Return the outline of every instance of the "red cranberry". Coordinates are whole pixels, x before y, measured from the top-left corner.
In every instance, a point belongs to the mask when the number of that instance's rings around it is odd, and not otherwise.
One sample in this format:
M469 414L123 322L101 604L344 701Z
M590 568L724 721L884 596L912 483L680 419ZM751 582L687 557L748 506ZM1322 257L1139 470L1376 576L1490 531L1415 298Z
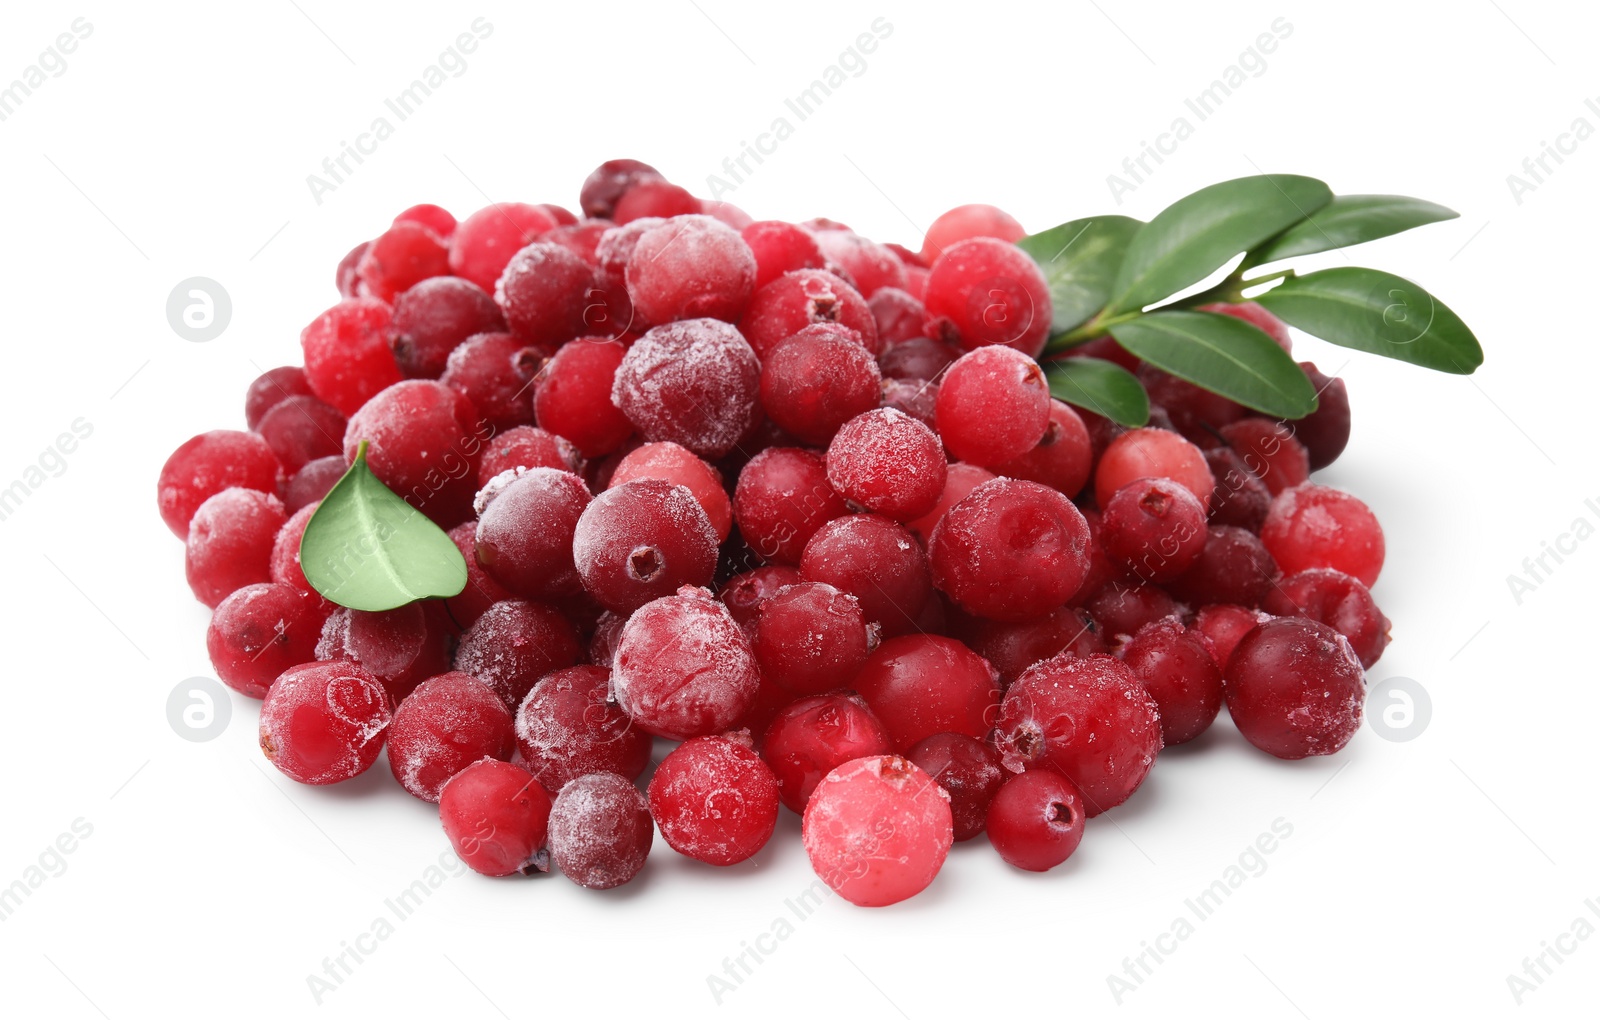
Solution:
M756 260L738 232L708 216L680 216L647 230L639 239L628 262L626 272L627 292L633 308L646 322L663 323L692 318L712 318L734 323L741 316L755 290Z
M798 569L784 565L770 565L756 568L729 578L720 589L718 597L728 608L735 621L753 642L761 606L785 587L799 583L803 580Z
M573 541L580 516L591 500L588 489L577 475L548 468L531 468L503 481L498 479L480 493L476 557L487 573L509 591L526 598L553 598L575 594L582 588L573 557Z
M1223 677L1205 640L1187 629L1174 617L1146 625L1122 649L1120 655L1159 707L1164 746L1184 743L1197 737L1211 725L1220 710L1223 700Z
M1050 422L1050 397L1042 371L1031 357L1007 347L987 347L969 351L953 364L940 380L937 414L941 438L955 459L992 467L1023 456L1041 441Z
M897 521L908 521L929 512L938 501L944 489L947 465L938 437L926 426L907 415L888 407L859 414L844 424L830 442L827 457L828 482L847 500Z
M1273 495L1307 481L1310 470L1307 452L1289 429L1268 419L1256 417L1243 419L1221 428L1222 435L1240 455L1249 469L1260 478Z
M801 582L785 588L763 601L759 608L752 646L763 675L797 695L815 695L847 685L867 660L872 640L858 599L824 583Z
M708 518L719 542L727 538L732 524L731 502L719 473L713 466L676 443L662 442L641 445L624 456L611 475L607 488L613 488L638 479L656 479L687 488Z
M511 712L489 688L464 672L447 672L424 681L396 708L388 737L388 760L395 777L409 793L427 802L438 803L442 787L455 775L482 758L509 760L515 747Z
M482 419L495 431L533 424L534 418L532 392L536 377L545 360L544 351L504 332L488 332L475 335L458 345L450 354L440 381L469 400Z
M354 415L372 396L403 379L388 342L392 320L391 308L386 304L373 298L351 298L343 301L321 314L302 331L301 338L307 380L314 394L347 416Z
M1179 606L1162 588L1148 584L1131 584L1115 581L1105 586L1087 601L1086 608L1099 624L1103 638L1114 645L1119 645L1150 623L1179 614Z
M449 265L451 273L470 281L486 292L493 293L497 282L514 254L558 224L546 209L522 203L499 203L476 211L460 223L450 240Z
M1260 623L1270 619L1270 615L1258 610L1231 604L1215 604L1202 607L1196 615L1193 629L1205 637L1218 667L1224 670L1234 650L1242 638Z
M847 762L870 755L889 754L894 748L882 724L858 697L844 693L798 699L776 713L764 734L761 754L776 776L782 803L797 813L803 813L815 788L825 775Z
M896 346L914 341L933 344L936 351L941 345L922 334L927 312L921 302L899 287L886 286L877 290L867 302L873 314L885 355Z
M884 340L886 347L879 356L880 371L885 378L925 381L936 381L962 355L960 349L944 342L924 336L917 336L898 341Z
M339 607L326 620L316 648L316 658L320 660L342 659L356 663L380 681L395 704L407 697L423 679L445 672L450 662L449 633L439 619L421 603L413 603L389 611L368 613Z
M861 345L858 335L838 324L826 323L806 327L774 348L762 362L760 387L761 401L766 413L774 423L808 445L825 446L847 421L879 406L881 376L875 358Z
M462 554L467 566L468 580L461 593L444 601L448 614L460 629L470 628L487 609L494 604L514 597L484 571L476 556L476 522L467 521L457 526L448 533Z
M648 441L674 441L701 456L713 459L726 455L758 421L760 365L755 354L736 328L716 319L699 318L652 328L628 350L615 375L611 399Z
M425 227L442 239L448 240L454 232L458 224L456 218L447 210L437 205L424 203L411 206L395 216L393 223L412 222Z
M610 670L599 666L574 666L548 674L528 692L515 716L516 740L523 764L547 789L559 792L572 780L591 773L612 772L632 781L642 774L649 762L652 744L649 734L635 726L609 696Z
M356 274L368 293L381 300L392 303L396 296L428 278L446 275L450 270L447 246L433 231L416 222L402 221L396 223L370 243L357 262Z
M1095 478L1096 499L1101 507L1106 506L1116 491L1131 482L1145 478L1168 478L1184 486L1207 508L1215 483L1201 451L1177 433L1155 428L1142 428L1126 432L1112 441L1100 458Z
M611 221L604 219L593 219L577 223L561 225L539 236L540 242L556 244L571 251L593 267L598 267L597 247L604 234L616 225Z
M229 595L247 585L268 582L271 578L270 563L275 539L287 520L287 515L278 497L250 489L230 488L216 494L200 505L189 526L186 542L185 571L188 582L197 599L214 609Z
M196 511L206 500L228 488L238 487L266 493L276 493L281 468L269 445L255 433L226 430L217 430L193 437L174 450L162 467L158 482L158 506L163 521L176 536L185 539Z
M471 675L494 691L509 708L517 707L538 680L554 671L573 666L582 652L570 620L554 609L541 603L506 601L494 604L479 617L462 637L454 659L454 668Z
M755 287L759 289L785 273L799 269L822 269L825 264L825 259L812 233L796 225L782 221L756 221L741 229L741 236L751 250L757 265Z
M247 426L251 431L255 431L263 417L280 402L294 396L309 396L313 395L303 369L297 366L285 366L268 370L253 380L246 392L245 411Z
M1365 693L1365 676L1349 642L1332 628L1308 619L1290 617L1271 620L1258 626L1243 639L1231 657L1226 670L1226 701L1235 724L1250 743L1276 757L1290 759L1335 753L1346 745L1359 727Z
M1280 574L1273 557L1257 536L1243 529L1224 526L1210 526L1204 549L1190 569L1168 584L1168 589L1175 597L1192 605L1214 602L1234 603L1247 606L1257 606Z
M1370 669L1378 660L1389 643L1390 622L1379 609L1367 588L1354 578L1334 570L1312 569L1286 577L1267 593L1263 601L1263 610L1277 616L1301 616L1328 625L1346 637L1364 668Z
M1328 568L1345 572L1370 588L1379 576L1385 556L1385 543L1382 529L1372 511L1361 500L1345 492L1322 485L1308 483L1276 495L1261 531L1261 540L1282 569L1290 573L1317 568Z
M504 330L505 322L499 309L488 293L471 282L457 277L439 276L419 283L399 296L394 305L394 314L389 330L389 343L402 373L409 378L438 378L445 370L450 355L460 344L476 334Z
M943 788L948 796L952 819L954 841L959 842L973 838L984 831L986 814L993 798L1008 774L1002 767L995 751L985 743L968 735L956 733L940 733L924 738L905 755Z
M334 408L313 396L295 396L281 401L263 416L258 425L258 432L267 442L285 473L294 474L312 460L342 454L342 441L347 424L345 417Z
M534 410L542 427L571 441L585 457L599 457L618 449L632 433L633 425L610 400L617 371L624 359L626 348L616 341L590 337L566 344L556 353L538 379L534 397Z
M1032 358L1040 353L1048 336L1053 312L1049 289L1042 272L1032 258L1013 245L997 239L979 237L958 242L944 250L932 266L923 298L932 324L941 336L958 340L969 350L992 344L1005 344Z
M916 629L918 618L932 594L932 582L927 557L915 536L889 519L871 514L857 514L834 519L821 526L807 543L800 561L800 571L806 580L827 583L858 598L868 621L878 623L886 636L904 635Z
M1134 574L1148 581L1163 583L1179 576L1192 566L1204 550L1207 539L1206 512L1199 500L1179 483L1163 478L1150 478L1132 482L1117 491L1103 509L1100 540L1104 549Z
M909 522L907 526L926 542L930 539L934 529L950 508L959 502L979 486L994 479L996 475L984 468L964 463L948 465L944 490L938 501L928 513Z
M937 383L923 380L889 378L881 381L881 405L907 414L937 433L937 402L939 387Z
M617 201L633 186L646 180L660 180L665 178L653 167L640 161L631 159L615 159L604 162L585 179L580 192L580 206L585 216L596 218L612 218Z
M946 859L954 835L948 795L920 769L903 757L887 755L857 759L834 770L821 781L806 807L802 837L812 866L820 878L843 898L859 906L885 906L905 900L930 885Z
M283 499L287 511L292 514L320 502L349 469L340 450L338 455L318 458L302 466L285 484L283 490Z
M357 272L360 262L371 242L362 242L349 251L340 261L336 267L335 280L337 291L341 298L357 297L358 290L362 289Z
M480 489L486 488L500 475L509 471L514 473L519 469L546 468L576 474L582 470L582 460L574 446L562 437L531 426L519 425L497 434L485 448L478 466L477 481Z
M259 583L241 587L219 602L206 631L207 651L219 679L230 687L250 697L262 699L274 679L286 669L313 661L323 618L318 601L283 583Z
M936 733L953 732L981 738L992 728L999 695L998 677L992 666L957 640L933 635L917 634L886 640L868 659L855 678L854 687L885 726L897 751L904 753L920 741Z
M683 855L715 866L728 866L748 859L765 846L775 830L779 810L778 781L750 745L748 733L739 737L709 736L690 739L669 753L654 773L648 789L649 809L667 844Z
M582 887L593 889L610 889L632 880L644 866L653 838L653 825L645 798L630 781L614 774L601 772L574 779L558 794L549 817L550 857L564 875Z
M948 248L961 241L976 237L994 238L1007 242L1014 242L1026 235L1026 231L1016 219L993 205L975 203L955 207L938 216L928 228L922 247L921 258L931 265Z
M1312 414L1289 423L1295 436L1306 448L1310 470L1318 471L1332 464L1342 453L1348 443L1351 427L1351 411L1347 389L1343 378L1325 376L1311 362L1301 362L1300 366L1310 380L1318 395L1318 408Z
M599 494L585 509L574 531L572 554L585 590L609 610L626 614L653 600L669 595L685 585L694 586L710 584L716 566L718 542L716 532L691 491L684 486L654 478L640 478Z
M1266 517L1272 496L1267 487L1249 467L1243 457L1230 447L1219 447L1205 452L1205 459L1217 484L1211 493L1209 518L1212 524L1237 526L1258 533Z
M1047 769L1025 771L1010 778L994 796L986 815L986 826L991 844L1008 864L1026 871L1044 872L1064 863L1077 848L1082 839L1086 815L1080 793L1072 781L1065 776Z
M982 484L949 510L934 530L928 546L935 584L967 612L995 620L1023 620L1041 617L1062 605L1076 592L1087 570L1090 533L1083 516L1065 495L1035 483L1002 478Z
M1245 407L1228 398L1200 387L1148 364L1140 364L1136 373L1153 406L1158 406L1166 412L1176 430L1186 438L1202 447L1219 446L1215 430L1234 422L1249 413Z
M369 769L381 751L392 716L388 696L376 678L349 662L319 662L290 667L274 681L261 705L259 739L264 756L294 781L312 785L326 785L349 779Z
M1082 608L1062 607L1037 620L1014 622L993 621L964 616L954 630L970 648L988 661L998 672L1003 685L1008 686L1032 664L1064 652L1080 657L1107 651L1100 626L1088 611Z
M439 795L440 817L447 837L459 858L476 872L492 877L548 870L546 846L552 807L548 793L520 766L487 757L466 767L445 783Z
M791 447L772 447L757 453L739 474L734 493L733 514L743 536L757 555L770 562L798 564L807 543L826 522L849 514L849 507L828 481L825 460L819 453Z
M656 735L679 740L726 731L754 703L761 677L748 641L725 607L704 590L686 587L677 594L655 600L636 611L625 626L615 656L612 680L616 701L638 726Z
M527 344L552 349L588 331L585 316L595 283L594 270L579 256L561 245L540 242L527 245L513 255L496 285L495 300L503 312L510 331Z
M615 204L611 218L619 224L626 224L642 218L666 218L701 213L701 203L688 191L663 179L641 179L628 189Z
M344 436L345 459L353 463L362 441L368 442L367 464L379 480L442 527L452 527L471 515L472 497L476 487L476 468L488 432L465 397L440 383L426 380L398 382L370 400L349 421Z
M739 324L739 329L759 357L765 358L773 347L808 325L827 322L837 323L856 331L869 351L876 357L881 348L872 312L858 291L836 275L825 270L805 269L786 273L756 291Z
M904 288L905 281L904 265L894 253L881 244L847 230L832 230L815 232L815 239L826 260L843 268L852 280L863 297L869 298L885 287Z
M1036 482L1054 489L1070 497L1077 495L1089 480L1094 461L1093 451L1088 431L1081 416L1069 405L1053 398L1049 403L1049 422L1041 439L1029 451L996 467L994 471L1005 476Z

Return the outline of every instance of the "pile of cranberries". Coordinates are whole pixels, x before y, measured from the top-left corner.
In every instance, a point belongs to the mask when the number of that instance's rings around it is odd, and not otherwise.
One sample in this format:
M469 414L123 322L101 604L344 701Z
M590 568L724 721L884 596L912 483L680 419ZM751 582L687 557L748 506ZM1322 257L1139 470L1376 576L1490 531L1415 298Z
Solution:
M803 815L803 843L819 876L851 902L876 907L911 897L935 879L953 842L984 834L1010 865L1044 872L1072 855L1088 819L1129 799L1165 747L1199 738L1225 706L1245 740L1280 759L1335 753L1361 720L1365 674L1387 645L1389 624L1368 593L1384 562L1383 532L1361 500L1308 479L1342 452L1351 426L1345 387L1305 363L1321 407L1302 421L1274 421L1135 360L1107 337L1078 349L1135 370L1155 404L1150 426L1130 430L1052 399L1037 361L1051 321L1050 293L1012 218L989 206L961 206L937 220L920 252L874 242L833 221L755 221L728 204L701 201L636 160L601 165L582 185L582 219L555 205L495 204L459 222L439 206L414 206L337 265L339 301L303 329L304 365L265 372L246 393L246 431L209 431L181 445L159 475L160 514L185 544L188 582L213 612L206 643L220 679L261 703L260 748L280 771L303 784L340 783L371 767L383 751L399 785L438 808L447 837L465 862L488 876L555 868L587 888L613 888L641 871L657 831L676 853L727 866L760 852L784 808ZM307 583L299 547L310 516L365 441L375 475L454 539L470 573L461 594L373 614L336 606ZM1254 323L1288 348L1287 329L1256 305L1211 307ZM650 772L656 738L677 743Z

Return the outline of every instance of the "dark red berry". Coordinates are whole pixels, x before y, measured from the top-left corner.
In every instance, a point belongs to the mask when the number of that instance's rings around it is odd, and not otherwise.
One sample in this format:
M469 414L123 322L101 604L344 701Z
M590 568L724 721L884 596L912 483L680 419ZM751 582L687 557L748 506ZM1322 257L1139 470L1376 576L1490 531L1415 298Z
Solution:
M1364 668L1370 669L1379 659L1390 640L1390 622L1379 609L1366 586L1354 578L1335 570L1311 569L1282 578L1263 598L1262 609L1276 616L1301 616L1328 625L1346 637Z
M936 733L961 733L980 739L991 730L1000 696L998 675L989 663L955 639L925 634L915 634L887 640L870 655L852 684L886 728L897 750L904 754L922 740Z
M1223 700L1223 676L1205 640L1184 627L1180 620L1170 617L1144 626L1121 650L1120 656L1155 700L1160 712L1163 743L1168 746L1184 743L1197 737L1211 725L1221 708Z
M712 865L727 866L746 860L766 845L775 830L779 809L778 783L772 772L751 747L748 733L731 736L708 736L691 739L671 751L658 767L648 787L649 809L666 843L681 854Z
M761 677L748 641L725 607L704 590L686 587L677 594L655 600L636 611L625 626L613 661L613 691L619 705L638 726L656 735L679 740L726 731L749 709L757 694Z
M444 372L451 353L468 338L477 334L503 330L506 322L490 294L469 281L456 277L440 276L420 282L397 297L389 330L389 342L400 371L408 378L437 378Z
M923 423L890 407L859 413L840 427L829 445L827 456L828 481L838 493L854 504L897 521L909 521L930 512L944 491L947 463L937 435Z
M1226 672L1226 699L1231 717L1249 743L1279 758L1294 759L1334 753L1346 745L1360 726L1366 681L1359 661L1345 638L1330 627L1306 618L1288 617L1265 622L1246 635L1229 660Z
M917 621L932 593L932 581L927 557L914 535L889 519L873 514L855 514L831 520L821 526L807 543L800 559L800 570L805 580L827 583L858 598L868 621L878 623L886 636L904 635L917 629Z
M994 796L986 815L986 826L991 844L1006 862L1020 869L1036 872L1048 871L1066 861L1081 843L1086 815L1079 790L1066 776L1047 769L1026 771L1009 779Z
M462 637L454 659L455 668L472 676L495 692L509 708L516 708L539 680L552 672L572 666L579 659L581 651L576 632L568 619L552 607L539 603L512 600L494 604L477 619Z
M511 712L495 694L476 679L462 672L448 672L423 681L395 710L388 737L388 761L396 779L411 794L429 803L439 802L441 789L453 776L484 757L508 761L515 747Z
M572 780L595 772L612 772L632 781L641 775L649 763L652 744L650 734L635 725L610 697L610 669L599 666L579 665L549 673L528 692L516 714L516 739L523 765L549 790L560 792Z
M656 599L671 595L684 585L699 586L710 584L716 567L718 540L714 527L691 491L684 486L653 478L640 478L599 494L584 510L573 534L572 555L585 590L609 610L627 614Z
M987 744L966 734L954 733L938 733L925 738L907 752L906 756L941 786L949 797L954 841L959 842L973 838L985 830L985 818L991 801L1004 782L1008 774L1001 766L997 753Z
M1198 499L1179 483L1163 478L1149 478L1132 482L1117 491L1103 509L1099 539L1104 549L1137 577L1162 584L1179 576L1192 566L1204 550L1207 539L1206 511Z
M824 583L801 582L785 588L761 602L751 646L764 676L797 695L816 695L848 685L865 663L873 641L861 605L855 597Z
M609 889L631 881L643 867L653 840L654 829L646 800L629 780L611 773L601 772L578 778L566 785L556 798L549 817L550 857L563 874L580 886L592 889Z

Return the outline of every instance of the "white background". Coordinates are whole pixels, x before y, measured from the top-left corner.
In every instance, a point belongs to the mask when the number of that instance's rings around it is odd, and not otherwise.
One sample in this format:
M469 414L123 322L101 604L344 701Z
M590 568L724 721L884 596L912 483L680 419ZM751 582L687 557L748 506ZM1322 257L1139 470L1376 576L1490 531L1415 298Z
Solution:
M349 4L272 0L250 5L9 4L0 33L0 83L19 73L80 15L94 32L1 126L0 266L6 323L0 485L10 484L79 416L94 433L0 528L7 596L0 887L19 877L78 818L93 832L0 928L0 987L8 1016L546 1016L572 1014L809 1016L1092 1015L1574 1015L1600 995L1600 937L1587 940L1517 1007L1506 979L1600 903L1591 736L1598 710L1593 649L1600 542L1586 542L1518 605L1506 580L1600 499L1594 461L1594 219L1600 140L1589 139L1518 203L1506 179L1581 116L1593 125L1595 13L1567 3L1228 3L877 4ZM658 845L639 881L603 895L551 880L450 879L318 1007L306 982L449 849L429 808L401 792L382 765L336 790L299 788L266 766L255 747L255 703L235 697L230 728L208 744L181 740L166 722L168 692L209 669L201 608L183 583L181 549L155 514L155 475L171 448L197 431L242 425L241 394L260 369L298 360L298 330L333 300L334 263L408 204L432 200L464 215L490 199L576 204L578 183L603 158L642 157L695 191L881 15L894 34L730 199L760 217L835 216L870 236L917 245L920 228L952 204L989 200L1037 228L1112 210L1145 217L1198 186L1263 170L1318 175L1337 191L1415 194L1461 210L1461 218L1349 252L1349 259L1418 279L1476 328L1488 360L1472 380L1436 375L1299 338L1300 352L1348 378L1356 414L1353 443L1325 480L1359 492L1386 524L1390 559L1376 591L1396 640L1370 678L1413 677L1431 695L1432 722L1414 742L1389 743L1366 726L1341 757L1285 764L1253 751L1224 719L1196 746L1164 754L1133 802L1092 824L1075 859L1044 877L1009 871L981 840L960 846L928 892L891 910L864 911L830 899L717 1005L706 983L812 882L792 815L755 861L717 874ZM305 180L480 15L494 34L344 185L315 204ZM1105 181L1280 17L1293 35L1118 207ZM1106 983L1279 818L1293 834L1119 1006ZM168 328L163 305L175 282L201 274L232 294L233 322L215 342L187 343Z

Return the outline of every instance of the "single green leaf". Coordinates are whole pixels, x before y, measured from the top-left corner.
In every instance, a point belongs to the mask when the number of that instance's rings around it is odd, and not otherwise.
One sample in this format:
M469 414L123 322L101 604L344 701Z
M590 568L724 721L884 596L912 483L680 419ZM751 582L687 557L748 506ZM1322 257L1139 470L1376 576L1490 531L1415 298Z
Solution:
M1150 412L1148 397L1142 385L1134 375L1118 365L1102 359L1090 357L1066 357L1041 363L1051 394L1057 399L1100 415L1127 427L1139 427L1148 423Z
M300 546L301 566L310 585L331 601L349 608L366 611L391 610L422 598L455 596L463 590L468 578L466 562L456 545L443 530L385 486L366 464L367 442L361 442L354 463L328 493L308 522Z
M1478 340L1457 315L1420 286L1389 273L1358 267L1340 267L1291 278L1254 300L1286 322L1331 343L1454 374L1471 374L1484 360Z
M1264 174L1210 185L1178 201L1154 217L1132 239L1111 291L1114 295L1107 310L1110 314L1138 310L1203 280L1235 256L1258 245L1325 206L1333 197L1325 183L1303 176Z
M1191 311L1157 312L1111 326L1112 335L1128 351L1163 370L1270 416L1294 420L1313 412L1317 405L1316 393L1307 375L1281 347L1261 330L1233 316Z
M1039 264L1049 284L1053 307L1052 334L1064 333L1084 323L1107 303L1113 282L1130 241L1143 223L1127 216L1107 215L1070 221L1015 242Z
M1260 265L1300 255L1317 253L1350 246L1392 235L1426 224L1456 218L1459 214L1441 205L1410 197L1383 195L1341 195L1305 219L1293 225L1250 256L1250 265Z

